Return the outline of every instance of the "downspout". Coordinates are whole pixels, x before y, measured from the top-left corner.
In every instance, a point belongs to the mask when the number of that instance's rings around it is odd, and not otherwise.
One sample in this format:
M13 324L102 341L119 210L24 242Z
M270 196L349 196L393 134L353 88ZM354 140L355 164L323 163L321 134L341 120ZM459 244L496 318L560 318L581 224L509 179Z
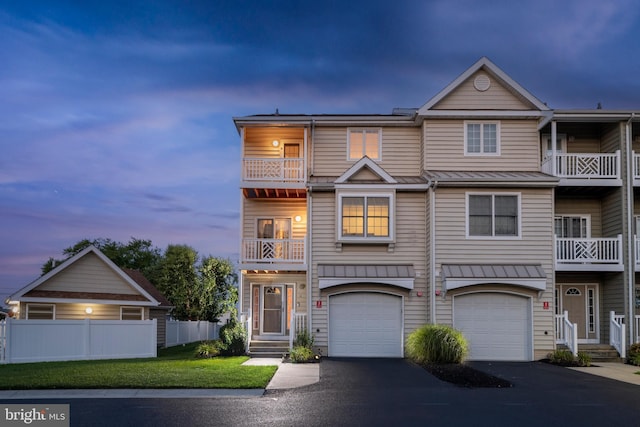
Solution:
M430 277L431 287L430 291L431 305L431 324L437 324L436 309L436 288L435 265L436 258L435 253L436 228L435 223L435 191L439 182L435 181L428 184L433 187L430 191L430 233L431 237L430 246L430 262L431 266L430 271Z
M632 112L630 117L626 124L625 132L626 142L627 168L626 174L627 182L627 195L626 199L627 205L627 222L628 266L627 270L628 278L628 307L627 336L629 344L633 342L635 324L634 315L634 308L635 271L634 237L632 231L633 224L632 220L634 212L633 207L633 168L632 133L632 120L634 119L635 113ZM627 355L619 355L624 359Z

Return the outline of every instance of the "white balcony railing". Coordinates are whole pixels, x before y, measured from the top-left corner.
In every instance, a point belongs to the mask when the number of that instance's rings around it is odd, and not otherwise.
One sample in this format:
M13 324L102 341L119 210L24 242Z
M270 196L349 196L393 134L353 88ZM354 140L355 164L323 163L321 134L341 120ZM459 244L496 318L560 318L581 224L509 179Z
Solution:
M304 182L304 159L300 158L243 158L243 173L242 177L244 181L290 182Z
M618 235L617 237L611 238L555 238L556 244L556 266L569 265L607 265L622 266L622 236Z
M620 179L620 150L613 153L557 153L555 156L555 176L563 178L576 179ZM548 174L554 175L552 161L552 157L545 158L542 164L542 171Z
M634 180L640 180L640 154L633 153L633 176Z
M610 345L614 347L617 350L621 357L626 357L625 332L624 315L616 315L614 311L610 311Z
M634 237L635 245L635 259L636 271L639 271L640 265L640 238L637 236Z
M263 263L267 264L288 263L302 264L305 260L305 239L242 239L242 263Z
M555 315L556 321L556 343L566 345L574 356L577 355L578 347L577 338L578 329L576 323L570 323L568 316L568 311L564 311L564 313L559 315Z

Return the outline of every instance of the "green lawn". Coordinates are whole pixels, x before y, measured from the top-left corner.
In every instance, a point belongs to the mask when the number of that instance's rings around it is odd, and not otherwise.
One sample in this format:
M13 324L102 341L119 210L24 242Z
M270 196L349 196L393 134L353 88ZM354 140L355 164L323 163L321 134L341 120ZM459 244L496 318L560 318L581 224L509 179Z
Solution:
M234 389L265 388L276 371L277 366L240 366L249 357L223 357L208 359L196 359L193 355L197 343L160 350L157 359L135 359L33 363L0 365L0 389L46 389L133 388L227 388Z

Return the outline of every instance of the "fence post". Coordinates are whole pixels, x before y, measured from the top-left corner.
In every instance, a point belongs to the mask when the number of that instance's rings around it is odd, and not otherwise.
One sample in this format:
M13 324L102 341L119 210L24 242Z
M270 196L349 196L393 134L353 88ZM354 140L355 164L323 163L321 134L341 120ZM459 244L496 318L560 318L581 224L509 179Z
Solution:
M153 355L153 357L157 357L157 338L158 330L157 319L153 318L155 319L152 319L152 325L151 342L151 351Z
M5 344L4 348L5 356L5 363L11 363L12 359L12 347L11 343L12 333L11 335L12 329L12 325L13 319L7 316L5 327Z
M84 329L83 333L84 345L84 359L89 359L91 354L91 322L89 318L85 318L84 321Z

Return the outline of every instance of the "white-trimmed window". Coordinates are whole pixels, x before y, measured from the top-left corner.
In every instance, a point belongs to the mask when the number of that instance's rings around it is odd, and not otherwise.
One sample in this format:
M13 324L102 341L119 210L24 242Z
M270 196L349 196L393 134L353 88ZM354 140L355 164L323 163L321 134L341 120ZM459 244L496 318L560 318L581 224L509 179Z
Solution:
M555 216L554 221L554 232L557 238L590 238L590 216Z
M348 160L358 160L366 155L373 160L381 160L381 150L382 130L378 128L374 129L356 129L350 128L348 131L348 143L347 152Z
M32 303L26 305L26 318L33 320L51 320L55 319L55 305L51 304L30 304Z
M520 237L520 194L497 193L495 194L487 193L467 193L467 235L470 237L495 237L499 238Z
M339 197L339 240L366 241L391 241L393 237L393 196L389 194L341 194Z
M143 315L143 307L120 307L120 320L144 320Z
M464 134L465 146L465 155L500 155L500 122L494 122L465 121L465 130Z

